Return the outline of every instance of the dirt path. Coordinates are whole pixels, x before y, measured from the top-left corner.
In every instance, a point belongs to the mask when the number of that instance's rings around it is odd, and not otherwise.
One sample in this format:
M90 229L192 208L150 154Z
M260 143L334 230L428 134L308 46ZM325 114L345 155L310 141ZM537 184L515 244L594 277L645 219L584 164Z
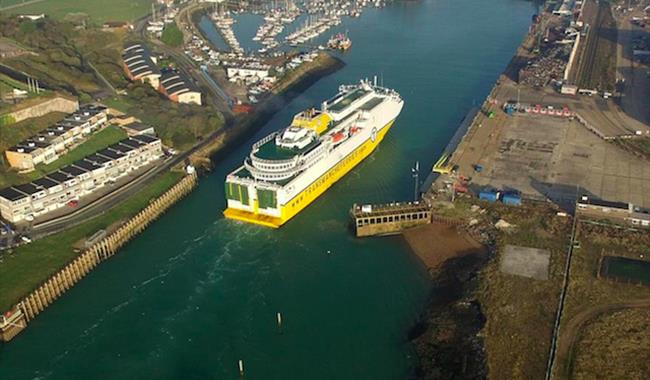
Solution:
M571 374L571 364L575 354L575 347L583 327L589 322L603 314L610 313L630 308L643 308L650 307L650 299L634 301L620 303L616 303L601 305L584 310L575 315L572 319L562 326L562 332L560 335L557 352L557 362L558 364L557 377L561 379L569 379Z
M8 10L22 7L28 5L39 3L44 1L46 0L28 0L30 1L26 1L1 8L0 7L0 11L4 11Z

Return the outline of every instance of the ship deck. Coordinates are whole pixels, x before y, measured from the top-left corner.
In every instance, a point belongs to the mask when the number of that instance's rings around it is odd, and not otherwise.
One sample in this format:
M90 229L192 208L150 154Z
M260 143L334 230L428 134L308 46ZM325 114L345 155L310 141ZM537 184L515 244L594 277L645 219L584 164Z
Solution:
M337 112L342 110L347 107L353 102L358 99L370 92L361 88L358 88L353 91L346 94L341 98L332 100L332 104L328 104L328 108L332 111Z
M281 147L276 145L274 138L261 146L255 154L255 156L261 159L279 161L288 160L298 155L306 153L320 144L320 140L316 140L312 142L305 147L300 149L292 149Z

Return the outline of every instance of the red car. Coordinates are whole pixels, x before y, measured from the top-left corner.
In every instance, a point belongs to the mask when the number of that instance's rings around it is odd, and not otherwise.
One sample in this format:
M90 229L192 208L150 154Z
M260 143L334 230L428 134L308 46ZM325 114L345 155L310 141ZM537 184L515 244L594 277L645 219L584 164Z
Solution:
M68 206L73 207L77 207L78 205L78 200L72 200L68 202Z

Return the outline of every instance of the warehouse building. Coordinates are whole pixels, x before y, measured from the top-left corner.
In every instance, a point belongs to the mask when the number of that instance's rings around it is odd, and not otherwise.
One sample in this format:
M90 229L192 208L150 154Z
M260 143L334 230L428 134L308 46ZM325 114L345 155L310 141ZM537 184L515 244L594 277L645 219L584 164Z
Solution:
M26 172L34 170L36 165L52 163L72 147L84 141L87 136L101 129L107 123L107 108L92 104L88 104L81 107L74 113L55 125L48 128L43 132L19 143L6 151L5 155L10 166L21 171Z
M137 135L125 139L107 148L30 183L10 187L0 190L0 215L6 220L12 223L27 221L61 208L114 182L118 179L137 169L149 164L162 157L162 145L160 139L147 135Z
M126 46L123 50L122 54L124 70L129 79L133 81L139 81L143 83L148 83L155 89L159 88L161 73L155 62L155 59L151 57L149 50L142 44L138 43L133 43Z
M588 218L598 220L608 220L617 223L626 224L638 227L650 227L650 209L645 209L634 205L630 203L609 201L590 197L585 195L580 198L577 203L576 211L581 215Z
M164 69L160 78L160 92L167 96L171 100L175 102L187 104L194 104L201 105L201 94L185 75L174 69Z

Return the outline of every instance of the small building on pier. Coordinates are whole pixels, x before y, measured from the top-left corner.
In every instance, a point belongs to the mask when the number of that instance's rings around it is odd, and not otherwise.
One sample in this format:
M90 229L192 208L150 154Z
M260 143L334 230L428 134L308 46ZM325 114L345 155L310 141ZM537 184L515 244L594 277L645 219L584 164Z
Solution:
M399 233L405 229L423 224L427 224L431 222L431 207L425 202L416 202L399 202L387 204L365 205L354 205L351 212L356 235L358 237L395 234Z

